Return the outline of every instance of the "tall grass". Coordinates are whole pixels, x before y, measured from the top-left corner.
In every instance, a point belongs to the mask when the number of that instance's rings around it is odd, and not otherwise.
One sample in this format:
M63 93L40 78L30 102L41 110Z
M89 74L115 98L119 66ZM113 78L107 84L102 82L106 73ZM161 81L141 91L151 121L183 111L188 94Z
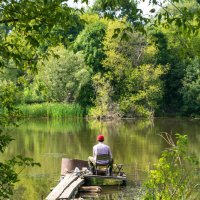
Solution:
M34 118L39 117L56 118L75 117L81 117L84 115L84 111L82 107L80 105L76 104L72 104L56 103L43 103L41 104L24 104L19 106L19 108L22 112L24 117L32 117Z

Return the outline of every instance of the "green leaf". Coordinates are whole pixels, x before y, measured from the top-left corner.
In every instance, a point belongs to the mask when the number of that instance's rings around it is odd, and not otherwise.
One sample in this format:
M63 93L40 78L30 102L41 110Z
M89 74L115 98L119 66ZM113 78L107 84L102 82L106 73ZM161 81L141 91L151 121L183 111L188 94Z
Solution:
M159 13L157 18L159 25L160 23L162 18L162 14L160 13Z
M179 27L183 26L182 25L182 22L180 18L176 18L175 20L175 24Z
M26 41L27 39L32 46L39 47L40 44L39 43L37 39L30 35L29 35L26 37Z
M154 8L149 11L151 13L155 13L155 9Z

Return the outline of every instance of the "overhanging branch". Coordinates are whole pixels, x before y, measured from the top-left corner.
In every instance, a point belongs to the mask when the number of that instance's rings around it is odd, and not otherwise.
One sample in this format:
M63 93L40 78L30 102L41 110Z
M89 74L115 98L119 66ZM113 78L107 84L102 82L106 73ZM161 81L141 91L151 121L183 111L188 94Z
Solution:
M3 24L13 22L18 22L20 20L16 18L17 19L8 19L0 20L0 24Z

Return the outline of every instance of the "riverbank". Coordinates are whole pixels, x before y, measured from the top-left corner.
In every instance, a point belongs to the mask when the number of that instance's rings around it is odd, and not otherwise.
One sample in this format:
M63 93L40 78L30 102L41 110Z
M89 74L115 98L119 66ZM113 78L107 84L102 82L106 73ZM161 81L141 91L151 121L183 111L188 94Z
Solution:
M115 119L144 119L150 119L158 117L159 118L166 118L164 117L171 118L182 118L189 117L181 114L183 113L156 113L156 116L147 117L129 117L125 116L121 117L117 115L107 115L109 116L104 115L100 116L101 115L90 115L89 108L84 108L79 105L80 104L70 103L49 103L45 102L45 103L22 104L17 107L22 111L22 114L24 118L57 118L78 117L84 117L92 119L96 119L104 121L109 121ZM198 116L189 116L190 118L195 119L200 119L200 117Z

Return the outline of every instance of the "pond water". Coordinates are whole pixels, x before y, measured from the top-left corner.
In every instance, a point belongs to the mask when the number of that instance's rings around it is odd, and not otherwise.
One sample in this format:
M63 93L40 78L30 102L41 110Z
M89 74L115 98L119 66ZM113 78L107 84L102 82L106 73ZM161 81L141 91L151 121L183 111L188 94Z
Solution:
M109 122L87 121L83 119L48 120L44 119L32 120L22 122L18 128L11 130L11 134L15 140L9 146L3 156L7 158L20 154L26 156L34 158L34 160L41 163L42 167L27 168L20 176L20 182L17 184L13 199L22 200L35 200L44 199L49 192L51 187L55 186L58 182L60 176L61 162L61 158L73 158L87 160L87 157L92 154L92 148L96 141L96 136L100 133L105 136L105 143L111 147L115 163L123 163L125 172L128 178L127 187L111 186L105 186L101 195L97 198L102 199L132 199L135 192L136 185L140 184L145 179L147 168L157 161L162 151L167 145L163 139L158 135L163 132L174 133L188 134L191 151L195 153L200 161L200 120L196 120L169 118L159 118L151 121L147 120L124 120L116 122Z

